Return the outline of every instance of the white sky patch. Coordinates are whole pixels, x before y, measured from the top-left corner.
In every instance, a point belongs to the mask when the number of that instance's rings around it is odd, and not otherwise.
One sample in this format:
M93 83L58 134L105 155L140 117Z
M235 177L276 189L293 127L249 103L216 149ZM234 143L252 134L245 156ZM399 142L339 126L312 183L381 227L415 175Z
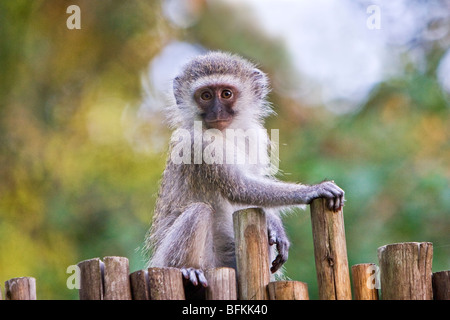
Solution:
M448 21L450 10L443 10L442 5L404 0L388 1L315 0L311 1L277 0L221 0L239 8L250 10L248 18L254 18L256 24L269 35L283 39L295 69L302 78L295 92L291 91L292 97L310 105L323 104L335 113L345 113L355 111L364 103L372 89L379 83L402 72L403 66L401 60L406 52L410 61L415 63L419 70L426 70L425 49L419 45L410 45L419 37L430 40L442 39L449 31L448 24L432 30L426 28L431 22L437 19ZM172 88L167 85L187 58L202 52L201 48L190 44L179 42L172 42L153 60L149 69L150 81L154 91L150 96L158 96L157 92ZM188 9L186 0L165 0L164 5L164 15L174 24L182 28L195 23L195 10ZM380 9L380 29L369 29L367 22L371 14L367 9L373 5ZM439 80L444 90L449 91L448 76L450 72L450 63L442 62L439 71Z
M389 64L388 53L383 45L382 30L369 30L365 22L369 16L364 6L356 6L350 1L331 1L327 0L303 1L245 0L245 2L252 6L260 22L261 27L271 35L284 38L295 67L299 73L321 88L321 96L322 102L338 112L349 112L365 99L372 88L385 78L386 64ZM347 104L339 103L343 100L347 100ZM301 97L307 101L309 97Z
M450 48L446 53L441 60L439 65L438 67L437 74L439 82L440 83L443 90L445 90L449 95L450 93Z

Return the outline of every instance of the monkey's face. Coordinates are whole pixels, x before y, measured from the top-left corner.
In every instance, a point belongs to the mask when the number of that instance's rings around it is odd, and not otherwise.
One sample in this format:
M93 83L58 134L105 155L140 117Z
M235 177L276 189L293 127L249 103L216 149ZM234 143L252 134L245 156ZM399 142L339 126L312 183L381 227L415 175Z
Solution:
M208 129L211 128L222 130L226 129L231 123L236 112L235 105L240 93L236 87L224 84L219 84L215 85L210 85L204 86L196 90L194 94L194 99L197 105L200 110L200 114L204 123Z

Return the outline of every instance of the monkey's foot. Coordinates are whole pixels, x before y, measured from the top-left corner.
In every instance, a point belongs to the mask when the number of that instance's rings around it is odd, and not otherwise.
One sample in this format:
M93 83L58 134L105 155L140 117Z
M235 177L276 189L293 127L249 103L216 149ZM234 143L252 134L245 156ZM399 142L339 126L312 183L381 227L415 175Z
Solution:
M207 281L202 270L193 268L181 268L181 272L182 272L184 278L189 281L195 286L196 286L200 283L203 287L207 287Z

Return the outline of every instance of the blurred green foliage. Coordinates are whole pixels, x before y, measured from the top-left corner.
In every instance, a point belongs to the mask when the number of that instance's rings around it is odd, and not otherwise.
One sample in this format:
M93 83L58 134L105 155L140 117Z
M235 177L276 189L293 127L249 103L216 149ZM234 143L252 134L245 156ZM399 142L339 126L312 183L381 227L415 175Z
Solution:
M290 72L290 62L280 40L267 37L253 24L239 18L231 8L195 0L201 11L197 24L181 31L165 21L159 1L17 1L0 1L0 284L13 277L26 276L37 277L38 299L76 299L78 292L66 288L67 266L89 258L115 255L129 257L131 272L145 266L140 249L150 222L160 175L164 167L165 155L163 151L145 152L134 149L126 133L136 129L132 118L124 116L126 110L136 111L142 98L141 77L153 57L173 38L200 44L208 48L231 51L253 58L273 77L295 78ZM434 243L433 271L448 270L450 261L450 131L449 98L440 90L435 73L442 50L437 47L429 51L430 69L425 72L405 63L403 76L380 84L357 112L336 116L322 107L310 108L284 96L275 87L271 97L278 115L269 119L268 128L280 128L280 158L285 180L316 183L326 178L333 179L346 190L347 200L345 214L349 263L377 262L377 247L389 243L411 241L430 241ZM288 277L308 283L311 297L317 298L311 228L308 213L302 212L285 217L292 247L286 268ZM66 7L77 3L82 9L82 30L66 29ZM160 134L162 139L167 139L168 131L160 132L154 129L151 120L147 127L140 127L141 134Z

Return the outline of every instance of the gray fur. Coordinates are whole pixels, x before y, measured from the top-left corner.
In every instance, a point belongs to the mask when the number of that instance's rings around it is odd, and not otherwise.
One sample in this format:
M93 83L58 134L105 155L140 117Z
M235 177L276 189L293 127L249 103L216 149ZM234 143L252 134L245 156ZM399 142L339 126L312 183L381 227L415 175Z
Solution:
M312 186L280 181L269 175L267 167L260 165L208 164L174 164L169 157L163 176L152 224L147 241L147 247L152 253L149 265L201 269L224 266L235 267L234 240L232 221L232 213L239 209L255 206L265 208L268 227L268 242L278 249L278 255L270 258L275 259L274 272L287 260L289 245L280 216L280 210L285 207L309 204L314 198L325 197L329 199L330 207L343 205L343 191L332 182L325 182ZM267 76L251 63L237 56L219 52L213 52L193 59L174 80L174 94L176 102L169 114L172 127L192 130L193 122L199 119L198 109L192 98L195 87L213 82L226 82L241 89L241 95L236 106L236 114L230 127L245 129L252 128L263 129L263 120L271 111L266 97L269 90ZM172 141L172 149L178 141Z
M173 81L173 87L175 102L168 110L168 117L169 125L173 128L192 128L193 121L200 120L198 111L192 99L193 87L196 83L213 78L219 80L222 78L231 77L235 80L233 84L243 88L243 96L239 99L243 102L237 108L242 115L242 122L246 122L250 120L260 122L273 112L269 104L266 100L266 96L270 91L267 76L253 64L239 56L221 52L211 52L205 55L197 57L187 64L185 66L183 70ZM251 117L247 116L246 108L251 109L252 113ZM244 129L242 124L239 126ZM251 108L254 105L258 107Z

